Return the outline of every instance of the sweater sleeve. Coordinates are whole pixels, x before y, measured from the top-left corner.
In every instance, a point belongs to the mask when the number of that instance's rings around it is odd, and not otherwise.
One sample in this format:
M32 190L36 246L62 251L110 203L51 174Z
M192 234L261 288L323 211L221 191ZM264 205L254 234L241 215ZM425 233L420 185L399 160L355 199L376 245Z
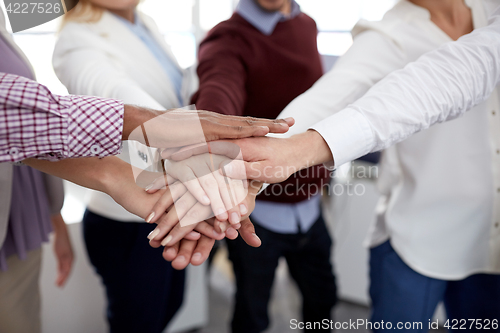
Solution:
M242 40L228 33L219 33L215 35L213 33L201 43L199 53L199 62L197 71L199 78L199 88L192 98L192 104L195 104L197 109L212 111L232 115L242 115L247 96L245 86L247 76L245 63L242 54L244 51L244 46Z

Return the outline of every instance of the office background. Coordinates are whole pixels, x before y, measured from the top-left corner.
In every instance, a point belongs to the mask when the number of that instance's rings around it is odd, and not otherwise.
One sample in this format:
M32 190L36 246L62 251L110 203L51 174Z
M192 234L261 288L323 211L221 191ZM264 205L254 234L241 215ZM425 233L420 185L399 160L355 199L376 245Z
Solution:
M67 191L63 215L69 226L76 253L76 264L68 285L62 290L58 290L53 283L55 276L55 261L49 248L51 244L46 244L42 276L43 322L43 331L52 333L65 332L105 332L104 297L99 281L89 265L82 241L80 223L85 207L85 196L88 191L66 182ZM363 183L367 192L361 196L350 196L346 194L326 199L326 217L335 240L334 259L339 288L339 297L348 302L340 310L343 318L367 315L368 296L367 291L367 252L362 245L367 229L374 217L374 209L378 196L372 179L349 179L349 173L344 177L336 178L337 182ZM182 67L186 68L195 64L197 45L207 32L217 23L230 17L238 0L144 0L140 6L142 11L154 18L165 38L171 46ZM189 269L188 278L187 298L183 309L168 329L169 332L183 332L205 326L204 332L219 332L220 325L226 328L229 320L229 309L234 288L230 269L222 251L216 258L212 269L208 275L205 266ZM398 0L297 0L303 11L315 19L319 28L318 47L327 68L351 46L350 30L359 19L378 20ZM39 82L46 85L55 93L67 94L66 90L56 77L52 69L51 58L60 23L59 18L40 26L15 34L14 39L26 54L33 65ZM282 263L278 269L276 295L271 305L271 312L274 319L270 332L278 332L293 316L298 317L300 302L294 285L287 277L286 264Z

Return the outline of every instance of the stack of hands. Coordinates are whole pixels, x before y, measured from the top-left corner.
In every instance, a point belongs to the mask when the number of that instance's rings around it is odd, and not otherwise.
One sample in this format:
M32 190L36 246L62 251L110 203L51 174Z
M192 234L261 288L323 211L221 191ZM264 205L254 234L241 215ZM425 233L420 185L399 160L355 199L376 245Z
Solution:
M275 183L284 181L292 174L302 169L333 160L332 153L320 134L312 130L285 139L266 137L268 133L286 133L294 123L294 119L272 120L223 115L211 112L179 110L159 111L125 105L122 139L142 143L151 154L135 150L134 155L146 161L147 167L137 168L115 156L67 159L56 162L33 158L25 159L24 163L44 172L60 177L85 187L107 193L119 204L130 212L158 225L148 237L153 247L164 246L163 256L177 269L183 269L189 264L200 265L206 260L215 241L224 238L235 239L240 235L249 246L258 247L261 243L248 216L254 210L256 196L264 182Z
M254 210L255 198L264 183L256 180L247 180L246 163L240 147L244 142L240 139L250 140L267 139L262 137L269 133L285 133L294 124L294 119L278 120L269 120L244 117L231 117L200 111L173 110L159 115L131 131L127 139L141 142L147 146L158 148L155 153L160 155L163 171L133 170L136 183L157 200L149 215L145 218L147 223L156 223L157 227L148 236L151 246L156 247L164 246L163 257L170 262L175 269L183 269L189 264L200 265L207 259L215 241L225 238L234 239L240 235L249 246L258 247L261 243L248 216ZM162 139L169 130L171 134L168 141Z

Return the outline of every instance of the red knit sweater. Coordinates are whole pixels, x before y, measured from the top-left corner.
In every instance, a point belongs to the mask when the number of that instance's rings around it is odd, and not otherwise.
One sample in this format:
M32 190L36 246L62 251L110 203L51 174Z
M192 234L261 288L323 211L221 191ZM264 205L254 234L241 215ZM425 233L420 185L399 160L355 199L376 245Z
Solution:
M226 114L250 116L274 119L296 97L312 86L322 76L322 66L316 43L317 28L313 19L303 13L292 19L278 23L271 36L264 35L236 12L230 19L219 24L210 31L200 46L198 72L200 83L199 89L192 99L197 108ZM318 190L328 179L328 170L318 166L301 171L289 178L286 182L270 186L260 195L258 199L279 202L298 202L306 199L310 196L316 194Z

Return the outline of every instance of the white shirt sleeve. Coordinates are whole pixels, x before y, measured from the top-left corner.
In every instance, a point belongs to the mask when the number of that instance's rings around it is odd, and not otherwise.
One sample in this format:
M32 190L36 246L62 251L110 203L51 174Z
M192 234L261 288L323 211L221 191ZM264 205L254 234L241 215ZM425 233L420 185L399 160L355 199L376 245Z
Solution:
M343 109L361 97L376 83L392 72L403 67L407 62L404 52L391 38L381 32L370 30L362 33L356 37L353 45L336 63L332 69L324 75L307 91L293 100L281 113L278 118L294 117L296 122L294 126L282 136L288 137L305 131L313 125Z
M321 134L330 147L335 161L335 165L339 166L371 152L383 149L403 140L415 133L429 127L434 124L456 118L471 108L487 99L500 80L500 6L492 15L488 26L477 30L424 55L417 61L408 65L403 69L392 73L373 87L360 99L345 109L311 127Z

